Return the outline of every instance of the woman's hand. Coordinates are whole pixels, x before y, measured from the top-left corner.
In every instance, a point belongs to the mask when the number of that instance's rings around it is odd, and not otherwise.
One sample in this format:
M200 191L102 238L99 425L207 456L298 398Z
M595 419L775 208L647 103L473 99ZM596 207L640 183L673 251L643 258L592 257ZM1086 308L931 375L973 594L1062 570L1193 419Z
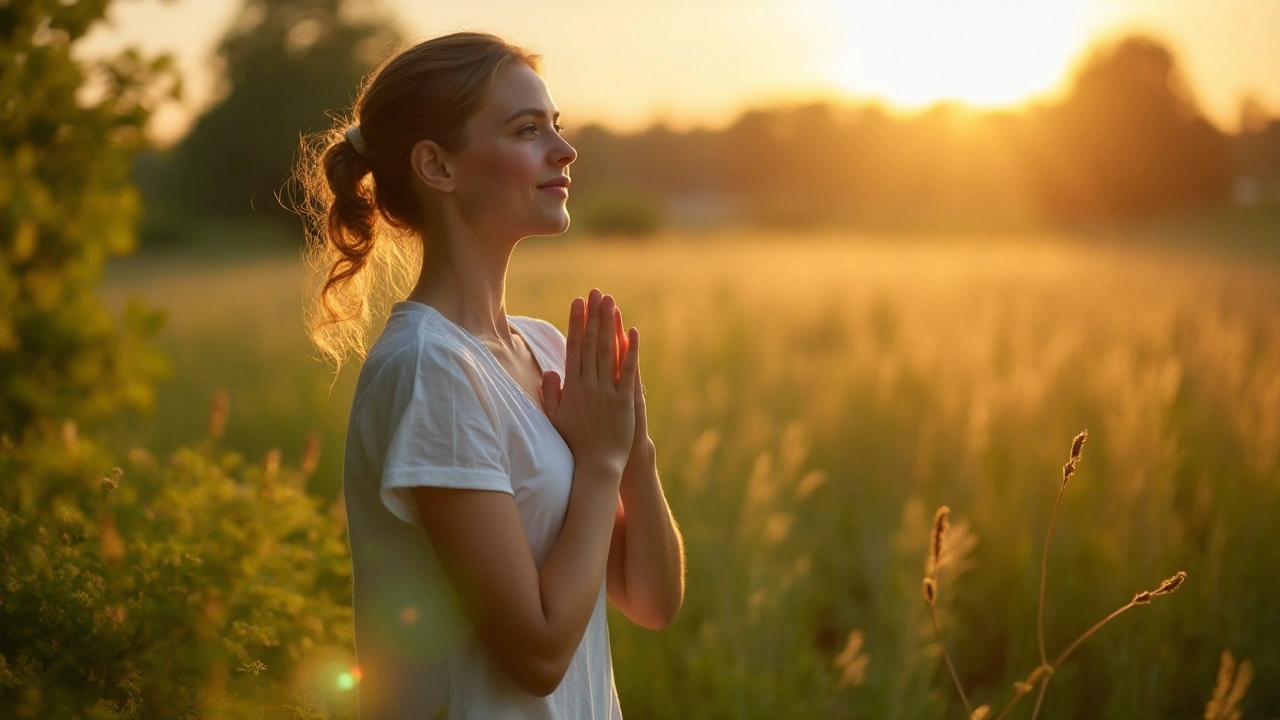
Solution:
M635 414L635 429L627 465L629 470L638 470L645 463L652 463L654 452L651 439L648 434L646 400L638 360L638 347L637 350L637 360L633 390L633 399ZM628 332L624 330L620 310L614 326L614 334L620 350L620 358L629 353L631 343ZM619 375L621 371L621 364L619 364Z
M557 373L549 370L543 374L543 396L547 414L574 454L576 463L595 466L619 481L628 459L635 435L635 399L638 387L638 331L632 328L626 336L626 349L619 345L621 316L612 298L593 288L586 301L577 297L571 305L563 386Z

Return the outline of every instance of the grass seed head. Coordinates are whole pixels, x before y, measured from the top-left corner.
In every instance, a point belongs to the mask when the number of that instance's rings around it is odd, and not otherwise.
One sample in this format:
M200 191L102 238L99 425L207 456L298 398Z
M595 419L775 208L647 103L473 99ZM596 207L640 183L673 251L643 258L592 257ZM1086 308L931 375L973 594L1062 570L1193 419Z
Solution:
M1142 605L1149 604L1154 597L1158 596L1171 594L1181 585L1186 578L1186 573L1183 571L1178 571L1177 573L1164 581L1157 589L1149 591L1143 591L1139 593L1133 598L1132 603L1136 605Z
M923 581L922 593L926 604L932 607L936 598L936 584L933 578L927 576Z
M1084 430L1075 437L1072 443L1070 458L1063 468L1063 479L1062 481L1064 485L1074 473L1077 465L1081 458L1082 447L1088 436L1088 431Z
M931 533L930 544L930 554L928 564L928 574L934 578L942 556L946 533L949 528L948 516L949 508L944 505L936 511Z
M1088 430L1084 430L1075 437L1072 444L1071 453L1071 461L1080 461L1082 448L1088 437Z
M1166 580L1154 591L1153 595L1164 595L1169 594L1176 590L1186 580L1186 573L1183 571L1179 571Z
M988 705L982 705L975 709L970 716L970 720L985 720L989 717L990 709Z

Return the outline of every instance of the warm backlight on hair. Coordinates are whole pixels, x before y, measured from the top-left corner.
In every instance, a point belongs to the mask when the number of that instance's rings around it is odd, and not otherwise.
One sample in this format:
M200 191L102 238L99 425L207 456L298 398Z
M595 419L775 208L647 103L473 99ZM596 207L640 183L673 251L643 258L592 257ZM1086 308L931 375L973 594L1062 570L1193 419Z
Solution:
M961 2L939 2L935 0L900 0L890 3L834 3L828 8L834 21L829 69L830 81L860 96L877 96L904 108L915 108L943 100L957 100L979 107L1014 106L1034 95L1052 92L1062 84L1075 57L1090 37L1089 11L1093 0L1059 0L1031 3L1018 0L965 0Z

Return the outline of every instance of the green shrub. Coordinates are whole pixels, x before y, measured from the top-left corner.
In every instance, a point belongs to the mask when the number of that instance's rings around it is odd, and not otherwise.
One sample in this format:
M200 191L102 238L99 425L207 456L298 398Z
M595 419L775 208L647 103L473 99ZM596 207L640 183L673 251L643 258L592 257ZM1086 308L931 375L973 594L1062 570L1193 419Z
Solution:
M172 75L169 59L145 60L131 51L90 70L72 58L72 47L106 11L108 0L39 1L0 5L0 259L0 718L324 717L352 706L350 571L343 517L304 492L305 480L315 468L315 447L300 468L282 468L274 450L260 465L216 447L225 423L225 403L216 404L208 438L161 461L145 450L134 450L123 464L110 455L94 425L125 408L146 408L154 402L154 380L165 371L166 359L151 345L163 318L135 301L118 321L104 306L95 289L106 257L131 252L135 243L139 198L129 179L130 163L145 141L142 129L159 92Z
M84 482L52 503L52 518L29 519L0 508L0 699L4 717L188 718L229 716L304 717L349 706L352 700L338 683L351 666L352 623L349 593L350 564L340 506L326 513L304 489L308 469L281 468L277 452L256 465L207 441L202 447L182 448L162 463L143 450L132 451L127 473L119 468L93 483Z

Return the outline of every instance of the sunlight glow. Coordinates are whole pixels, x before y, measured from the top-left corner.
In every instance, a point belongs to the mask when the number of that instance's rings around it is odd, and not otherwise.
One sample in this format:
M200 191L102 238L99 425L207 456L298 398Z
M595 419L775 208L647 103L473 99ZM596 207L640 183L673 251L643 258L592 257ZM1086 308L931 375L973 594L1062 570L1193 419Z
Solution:
M979 107L1014 106L1033 96L1058 92L1076 55L1086 43L1090 31L1089 12L1094 0L1049 0L1031 3L1017 0L965 0L959 3L936 0L899 0L893 3L831 2L825 9L832 17L831 81L853 94L883 98L902 108L920 107L942 100L957 100Z

